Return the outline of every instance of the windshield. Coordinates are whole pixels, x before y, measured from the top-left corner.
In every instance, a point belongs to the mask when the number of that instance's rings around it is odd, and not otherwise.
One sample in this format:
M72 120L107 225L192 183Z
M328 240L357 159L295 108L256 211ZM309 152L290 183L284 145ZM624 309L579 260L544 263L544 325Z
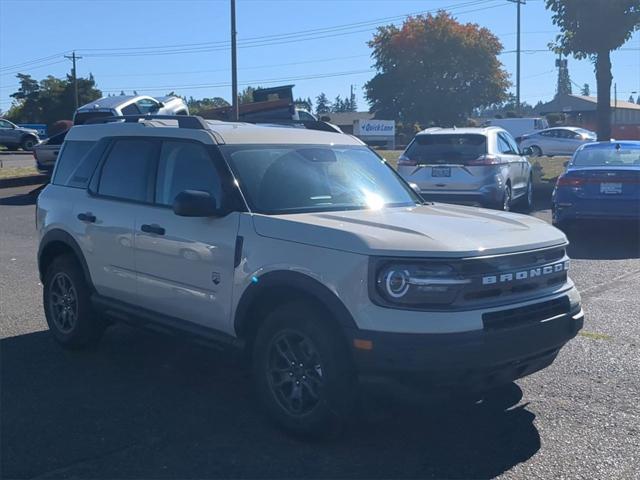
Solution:
M576 166L640 166L640 147L621 148L617 149L613 146L610 148L586 148L578 152L575 157L572 164Z
M290 145L252 145L246 146L222 147L223 151L237 179L251 209L256 212L270 214L361 209L374 209L397 206L412 206L422 201L397 175L392 169L366 147Z
M405 154L411 160L417 162L418 165L451 163L456 164L461 164L476 159L487 152L486 138L484 135L470 134L429 134L427 135L418 135L408 148Z

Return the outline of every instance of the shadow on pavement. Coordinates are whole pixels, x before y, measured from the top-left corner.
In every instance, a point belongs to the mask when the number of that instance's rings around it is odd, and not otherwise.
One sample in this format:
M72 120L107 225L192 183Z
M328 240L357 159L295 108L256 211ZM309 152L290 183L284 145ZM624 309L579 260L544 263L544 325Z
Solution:
M219 477L286 478L298 477L404 478L491 478L532 457L540 447L540 437L533 423L535 416L523 405L507 409L518 403L523 394L513 383L487 405L459 405L425 400L419 393L411 395L395 390L365 387L359 415L342 438L329 442L304 442L290 437L271 426L255 405L248 376L218 352L174 339L118 325L112 327L96 350L89 352L67 352L57 346L46 331L0 340L2 366L1 387L1 457L3 478L44 477L111 478L207 478Z
M568 254L571 258L580 259L611 260L621 259L640 258L640 222L618 222L593 220L595 221L583 221L567 227L565 232L570 242Z
M26 193L22 194L14 195L0 198L0 205L15 206L35 205L39 194L46 185L42 185L35 187L30 191Z

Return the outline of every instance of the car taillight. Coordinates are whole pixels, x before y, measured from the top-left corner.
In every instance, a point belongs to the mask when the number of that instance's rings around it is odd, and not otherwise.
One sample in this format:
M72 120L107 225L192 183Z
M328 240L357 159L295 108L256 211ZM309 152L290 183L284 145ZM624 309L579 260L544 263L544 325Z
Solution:
M466 162L467 165L493 165L502 163L501 158L495 155L486 154L480 156L475 159Z
M582 177L572 177L565 175L561 175L557 181L557 187L582 187L586 183L586 179Z
M415 166L417 165L417 161L411 159L407 156L403 154L399 156L397 164L399 166Z

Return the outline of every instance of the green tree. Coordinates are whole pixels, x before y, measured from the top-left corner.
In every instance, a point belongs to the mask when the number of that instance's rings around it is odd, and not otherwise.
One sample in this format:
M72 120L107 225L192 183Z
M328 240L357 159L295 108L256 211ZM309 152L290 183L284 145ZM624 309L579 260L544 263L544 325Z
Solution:
M313 108L313 105L310 99L297 98L294 102L295 106L298 108L300 108L308 111L311 112Z
M598 95L597 102L598 140L609 140L611 136L611 84L612 80L610 52L619 48L631 37L632 33L640 28L640 0L590 0L587 6L585 0L546 0L546 7L553 12L553 22L560 28L561 32L557 39L559 46L565 54L570 54L579 59L587 57L594 61Z
M556 95L568 95L572 94L572 86L570 77L568 69L568 63L566 59L561 59L558 68L558 73L557 88Z
M242 90L239 94L239 104L242 104L249 103L253 102L253 93L258 87L247 86L247 87Z
M325 93L322 92L317 96L316 101L316 114L320 115L321 114L325 114L331 112L331 105L327 98Z
M19 89L11 95L16 101L8 113L8 117L17 123L44 123L50 126L57 121L72 119L75 108L75 97L73 79L69 76L63 79L49 76L39 82L28 75L17 74L20 85ZM97 89L94 77L91 74L88 78L78 77L78 94L80 105L88 103L102 96L101 91Z
M460 24L447 12L441 11L434 15L410 17L400 27L393 25L379 27L370 43L378 72L365 86L365 95L371 107L378 117L397 119L408 124L414 123L444 125L465 124L467 117L474 109L503 101L509 86L508 76L497 57L503 48L498 38L488 30L475 24Z
M629 99L628 100L629 103L635 103L635 99L634 99L633 95L630 95Z
M222 107L227 107L231 105L224 99L220 97L197 99L190 97L187 101L187 105L189 109L190 114L194 115L198 115L212 109Z
M335 113L345 112L345 103L342 99L340 95L337 95L332 105L332 107L331 111Z
M590 87L588 83L585 83L581 89L581 95L586 96L590 96Z

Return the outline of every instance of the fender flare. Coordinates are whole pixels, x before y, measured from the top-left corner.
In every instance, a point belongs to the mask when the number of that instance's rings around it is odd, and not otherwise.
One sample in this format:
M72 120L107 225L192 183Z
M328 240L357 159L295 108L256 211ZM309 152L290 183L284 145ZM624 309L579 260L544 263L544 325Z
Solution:
M237 336L242 337L250 321L249 314L254 303L265 290L276 288L287 288L296 293L300 293L310 296L324 306L340 324L344 328L353 330L358 328L351 314L342 301L327 287L317 280L301 272L279 270L266 273L258 278L258 282L252 282L243 293L236 309L234 320L234 328Z
M49 246L54 243L61 243L72 250L78 261L83 271L86 280L92 291L95 291L87 263L80 247L76 240L66 231L59 229L52 229L45 234L40 242L38 250L38 268L41 282L44 280L45 271L43 271L43 255L47 248Z

